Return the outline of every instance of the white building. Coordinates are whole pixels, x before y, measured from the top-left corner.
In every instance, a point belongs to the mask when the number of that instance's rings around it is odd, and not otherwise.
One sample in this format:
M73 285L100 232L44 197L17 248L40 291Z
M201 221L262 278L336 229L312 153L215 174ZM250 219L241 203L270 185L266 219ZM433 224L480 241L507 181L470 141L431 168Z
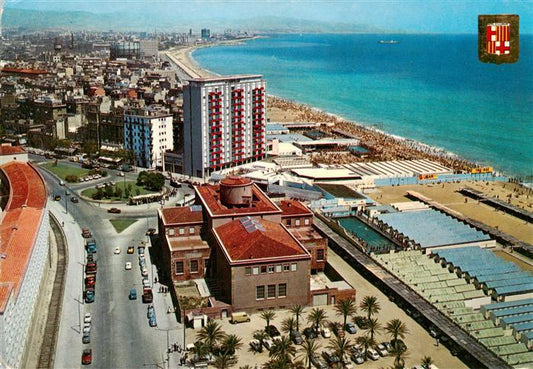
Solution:
M184 88L184 174L201 178L208 176L214 171L261 159L265 157L266 151L265 127L266 123L266 99L265 82L260 75L236 75L223 77L192 79Z
M164 153L168 150L174 150L173 135L173 116L168 110L156 105L146 107L135 107L126 109L124 116L124 145L126 149L133 150L135 157L135 165L141 167L154 169L163 165Z

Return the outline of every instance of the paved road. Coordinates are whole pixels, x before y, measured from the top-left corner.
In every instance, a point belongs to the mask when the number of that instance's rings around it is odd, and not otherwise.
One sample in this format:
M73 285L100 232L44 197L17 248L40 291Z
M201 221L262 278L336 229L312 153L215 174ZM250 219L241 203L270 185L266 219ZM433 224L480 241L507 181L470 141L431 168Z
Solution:
M64 194L87 187L94 186L94 183L76 185L71 189L59 185L58 179L51 174L43 170L43 175L49 187L50 199L49 208L64 226L68 244L69 261L66 279L62 314L55 361L55 368L81 368L81 353L84 348L93 348L93 368L119 368L166 367L167 351L167 342L177 342L182 344L182 326L177 323L173 314L167 314L167 308L172 305L169 294L158 293L159 285L154 286L154 303L158 324L156 328L149 327L147 316L147 305L142 303L141 299L130 301L127 294L132 286L141 292L142 278L139 267L137 251L132 255L126 253L127 246L132 245L136 246L149 240L145 235L146 229L150 227L157 228L156 209L161 205L155 204L139 206L130 211L129 208L121 214L109 214L106 210L109 206L105 207L82 199L76 204L66 200ZM97 258L98 266L95 303L85 304L82 299L83 279L83 270L85 259L84 240L81 236L81 227L89 227L98 246ZM91 312L93 321L90 344L82 344L81 339L80 322L86 312ZM109 220L120 217L138 219L135 223L118 235ZM179 360L178 353L169 354L171 367L176 367ZM147 255L148 268L152 282L155 271ZM133 263L133 269L126 271L124 267L127 260ZM53 201L53 194L62 193L62 201ZM115 247L121 247L121 253L116 256L113 252Z

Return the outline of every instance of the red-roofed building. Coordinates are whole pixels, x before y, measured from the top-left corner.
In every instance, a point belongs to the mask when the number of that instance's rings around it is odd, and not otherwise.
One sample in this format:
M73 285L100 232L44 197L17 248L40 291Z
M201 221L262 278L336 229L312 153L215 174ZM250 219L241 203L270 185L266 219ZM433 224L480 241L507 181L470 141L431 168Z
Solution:
M49 227L49 220L47 208L47 192L44 180L36 168L30 164L17 160L0 166L0 186L2 213L0 228L0 367L21 367L23 355L43 276L47 266L49 247L48 243ZM2 147L2 156L7 155L20 154L19 149Z
M294 200L282 200L279 205L282 212L281 216L282 222L289 230L305 247L312 256L311 267L312 273L316 272L323 271L327 262L327 239L323 238L313 227L313 214L305 205L298 201Z
M210 253L210 249L207 243L201 239L201 235L203 228L203 214L201 206L187 207L165 208L158 210L159 227L159 231L161 242L161 253L164 265L163 272L174 281L180 281L193 279L204 278L206 266Z
M22 147L18 146L12 146L8 143L2 143L0 146L0 165L2 165L12 161L19 161L25 163L28 161L28 155Z

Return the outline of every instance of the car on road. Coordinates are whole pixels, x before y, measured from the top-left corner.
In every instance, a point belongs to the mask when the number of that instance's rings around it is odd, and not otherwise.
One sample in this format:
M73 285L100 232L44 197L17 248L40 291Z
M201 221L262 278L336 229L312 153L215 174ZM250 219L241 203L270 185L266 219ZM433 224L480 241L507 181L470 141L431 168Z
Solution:
M61 200L61 196L59 195L55 195L54 198L55 201L60 201Z
M271 337L276 337L281 335L278 329L273 325L270 325L265 328L265 332Z
M157 326L157 322L155 316L154 316L149 319L149 323L150 327L155 327Z
M147 318L150 319L151 317L155 317L155 312L154 307L153 305L149 305L147 308Z
M331 332L329 328L325 327L324 326L321 330L321 334L324 338L328 338L331 337Z
M346 331L351 334L353 334L357 333L357 328L356 328L354 323L350 322L347 322L345 326L345 331Z
M145 253L145 247L143 246L138 246L138 254L140 255L144 255Z
M313 339L317 337L317 335L314 329L310 327L306 327L303 332L304 336L308 339Z
M122 172L118 172L117 175L118 176L123 177L126 175Z
M119 214L121 213L121 209L117 208L110 208L109 210L108 208L108 213L112 213Z
M133 254L134 252L134 248L133 246L129 246L127 249L127 253L129 254Z
M152 303L153 301L153 293L151 289L149 288L143 288L143 290L142 299L143 303Z
M156 233L156 229L154 228L149 228L146 232L147 237L148 236L153 235Z
M90 365L92 362L92 349L85 349L82 354L82 360L81 358L82 364L83 365Z
M87 344L91 342L90 336L90 332L85 332L87 333L83 333L82 339L82 343L85 344Z
M71 202L74 203L78 203L79 201L80 200L76 197L71 197Z
M120 247L116 247L114 250L114 254L120 254L121 252L121 251Z
M87 289L84 294L85 294L85 301L86 303L90 303L94 302L95 298L95 293L93 288L89 289Z
M303 344L303 339L302 334L298 331L292 331L291 334L291 340L292 340L294 344L299 345Z
M131 270L132 268L132 263L130 262L126 262L125 265L125 270Z
M132 300L136 300L137 298L137 293L135 288L131 288L129 292L129 299Z
M88 228L82 228L82 237L86 238L90 238L92 235Z

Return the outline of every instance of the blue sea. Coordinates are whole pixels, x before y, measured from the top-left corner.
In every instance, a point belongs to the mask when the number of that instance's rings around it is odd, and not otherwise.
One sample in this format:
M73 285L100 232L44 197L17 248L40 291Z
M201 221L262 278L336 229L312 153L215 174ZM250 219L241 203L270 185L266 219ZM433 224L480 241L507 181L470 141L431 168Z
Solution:
M192 57L203 67L218 74L238 74L245 73L262 74L268 82L267 93L314 106L325 111L380 129L388 133L417 140L430 145L441 148L482 164L491 165L508 175L525 178L533 175L533 35L521 35L519 63L497 65L478 62L477 35L382 35L360 34L292 34L288 35L275 35L248 41L241 45L212 47L195 50ZM378 40L399 40L399 44L379 44Z

